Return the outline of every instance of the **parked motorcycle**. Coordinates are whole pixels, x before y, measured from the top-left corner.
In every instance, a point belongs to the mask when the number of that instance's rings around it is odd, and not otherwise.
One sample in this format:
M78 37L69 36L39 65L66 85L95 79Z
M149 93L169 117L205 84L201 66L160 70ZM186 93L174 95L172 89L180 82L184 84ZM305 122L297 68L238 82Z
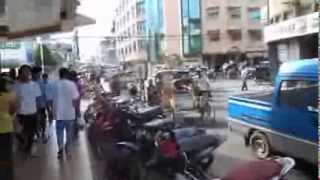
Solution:
M136 130L136 138L135 142L121 142L117 143L117 148L122 149L128 149L131 153L130 157L135 157L137 161L141 162L145 170L143 177L147 177L149 171L155 171L161 174L166 174L168 178L172 178L177 174L181 174L186 177L204 179L207 177L205 172L214 159L213 156L212 151L216 149L222 142L219 137L207 135L204 130L192 128L171 130L166 129L142 126Z

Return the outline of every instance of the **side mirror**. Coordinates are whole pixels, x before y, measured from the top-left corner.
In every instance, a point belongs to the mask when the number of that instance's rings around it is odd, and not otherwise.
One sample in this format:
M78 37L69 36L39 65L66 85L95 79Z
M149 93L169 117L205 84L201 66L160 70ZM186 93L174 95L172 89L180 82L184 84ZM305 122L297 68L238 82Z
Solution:
M309 112L319 113L320 112L319 109L311 106L308 106L307 108Z

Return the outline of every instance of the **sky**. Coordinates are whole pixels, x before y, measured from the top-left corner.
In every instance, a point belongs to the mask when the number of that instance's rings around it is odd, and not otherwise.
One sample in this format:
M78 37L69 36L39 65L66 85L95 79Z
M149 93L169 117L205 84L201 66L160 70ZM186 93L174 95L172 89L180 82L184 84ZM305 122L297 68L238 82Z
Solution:
M111 34L112 22L114 15L115 0L81 0L81 4L78 8L78 13L95 19L96 23L97 24L82 27L78 28L79 35L80 53L82 59L89 59L90 57L98 55L99 51L99 43L101 40L101 38L81 38L81 36L92 36L96 37L107 36ZM72 37L73 33L64 33L60 34L54 35L55 38Z

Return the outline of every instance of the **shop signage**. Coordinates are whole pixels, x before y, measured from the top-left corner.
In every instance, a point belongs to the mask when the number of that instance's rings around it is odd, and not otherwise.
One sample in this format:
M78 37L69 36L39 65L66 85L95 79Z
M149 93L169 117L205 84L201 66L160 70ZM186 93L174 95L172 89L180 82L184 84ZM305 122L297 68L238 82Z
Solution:
M21 45L20 42L1 42L0 45L0 49L20 49Z
M269 43L267 42L277 41L282 39L286 39L296 37L302 36L319 32L319 12L316 12L311 14L303 16L290 19L286 21L264 27L264 42Z

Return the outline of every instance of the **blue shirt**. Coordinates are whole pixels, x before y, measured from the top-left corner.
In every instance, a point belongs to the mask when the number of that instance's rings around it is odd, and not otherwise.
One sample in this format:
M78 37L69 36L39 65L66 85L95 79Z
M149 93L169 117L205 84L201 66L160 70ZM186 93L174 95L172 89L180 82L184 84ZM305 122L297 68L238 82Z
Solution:
M44 80L40 80L36 82L39 84L41 92L41 96L38 99L38 107L41 108L45 108L47 107L47 103L50 99L51 100L52 95L53 91L52 84L48 82L42 81Z

